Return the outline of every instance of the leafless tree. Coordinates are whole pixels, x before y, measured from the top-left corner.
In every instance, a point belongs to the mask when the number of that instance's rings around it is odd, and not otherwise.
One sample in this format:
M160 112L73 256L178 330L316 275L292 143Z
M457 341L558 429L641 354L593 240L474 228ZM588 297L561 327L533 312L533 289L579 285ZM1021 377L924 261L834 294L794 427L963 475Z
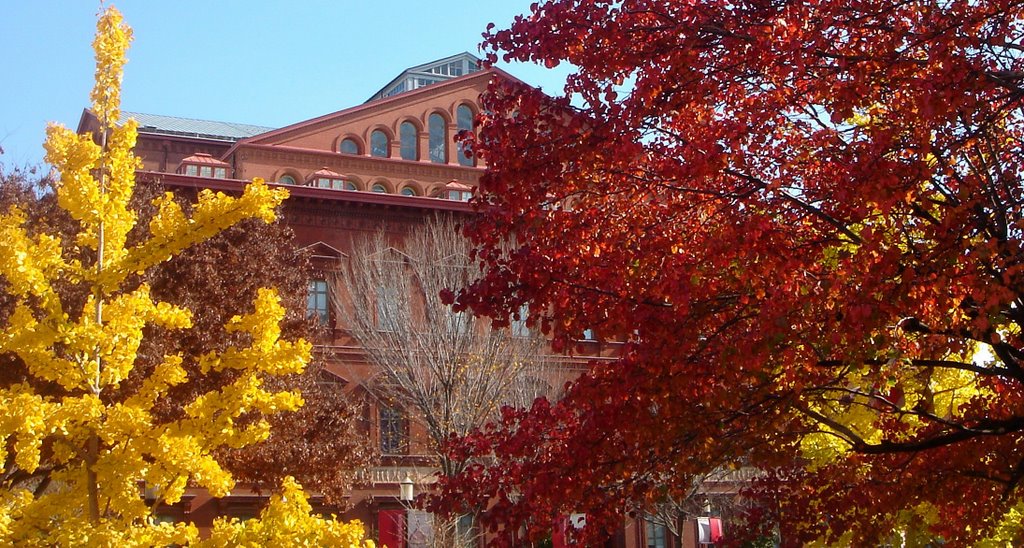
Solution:
M510 327L494 329L489 319L477 317L468 312L455 312L441 300L442 291L459 289L481 275L456 220L440 216L396 242L383 230L354 244L351 256L343 259L333 283L332 301L339 323L355 339L376 371L366 382L366 387L377 397L405 410L411 420L422 424L442 474L454 475L468 464L442 452L442 444L452 435L463 435L497 417L502 406L528 407L538 395L552 397L567 380L558 367L545 367L545 340L526 329L520 318L514 318ZM432 518L431 535L425 546L475 545L475 529L458 519Z
M551 396L551 390L560 389L565 379L551 377L558 369L543 367L545 343L515 319L509 328L493 329L490 321L467 312L458 313L442 302L441 292L461 288L481 274L469 255L471 251L455 219L438 217L406 235L403 242L395 243L383 230L354 244L351 256L343 260L334 283L333 302L340 325L349 331L378 372L369 379L367 387L377 396L397 404L424 427L444 475L456 474L465 466L439 451L441 444L453 434L463 435L495 418L502 405L527 406L539 395Z

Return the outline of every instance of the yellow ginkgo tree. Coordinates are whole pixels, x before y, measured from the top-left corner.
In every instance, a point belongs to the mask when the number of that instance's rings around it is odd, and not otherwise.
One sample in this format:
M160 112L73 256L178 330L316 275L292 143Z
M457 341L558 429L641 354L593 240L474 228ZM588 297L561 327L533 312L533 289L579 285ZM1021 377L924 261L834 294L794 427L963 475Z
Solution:
M97 64L91 107L101 128L96 135L79 135L55 124L47 130L47 159L59 174L56 190L59 205L81 226L72 242L31 230L31 220L16 208L0 214L0 284L14 311L0 321L0 352L17 357L24 369L21 381L0 386L0 463L5 484L0 492L0 544L135 545L265 543L283 539L306 539L322 545L360 545L363 527L313 517L300 487L290 479L259 520L217 523L212 536L201 542L194 524L156 524L151 515L156 505L177 503L188 486L200 486L221 497L235 485L231 476L214 458L215 449L259 443L269 435L265 415L293 410L302 405L300 393L265 389L263 377L301 372L310 355L308 342L282 340L279 324L284 312L273 289L261 290L248 314L235 317L225 327L246 342L221 352L209 352L190 365L182 355L167 355L158 366L144 372L136 368L137 352L147 325L179 330L191 326L190 310L154 300L147 285L138 281L139 274L244 219L272 220L287 192L254 180L238 198L205 190L188 214L168 195L156 201L157 212L146 227L137 226L137 215L129 205L139 161L131 154L137 135L134 121L119 124L120 86L131 30L113 7L101 14L94 46ZM205 373L232 370L231 382L182 404L183 412L174 420L158 420L151 410L170 388L188 380L189 371ZM84 300L67 298L68 294L88 294Z

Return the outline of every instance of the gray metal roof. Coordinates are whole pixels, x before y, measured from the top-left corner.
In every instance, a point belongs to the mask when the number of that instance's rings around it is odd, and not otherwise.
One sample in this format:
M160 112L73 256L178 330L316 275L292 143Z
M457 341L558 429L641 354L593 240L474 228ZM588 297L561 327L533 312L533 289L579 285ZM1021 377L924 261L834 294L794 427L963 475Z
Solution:
M245 124L203 120L121 111L121 123L132 117L138 122L140 133L152 133L195 137L234 142L239 140L270 131L276 128Z

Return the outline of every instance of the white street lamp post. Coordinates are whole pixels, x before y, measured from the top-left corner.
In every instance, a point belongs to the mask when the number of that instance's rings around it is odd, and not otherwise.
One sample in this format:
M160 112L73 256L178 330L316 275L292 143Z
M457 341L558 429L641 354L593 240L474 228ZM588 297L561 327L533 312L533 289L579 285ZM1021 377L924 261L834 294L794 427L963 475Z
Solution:
M404 479L400 483L400 495L399 497L402 502L411 502L414 497L414 483L409 474L407 472Z

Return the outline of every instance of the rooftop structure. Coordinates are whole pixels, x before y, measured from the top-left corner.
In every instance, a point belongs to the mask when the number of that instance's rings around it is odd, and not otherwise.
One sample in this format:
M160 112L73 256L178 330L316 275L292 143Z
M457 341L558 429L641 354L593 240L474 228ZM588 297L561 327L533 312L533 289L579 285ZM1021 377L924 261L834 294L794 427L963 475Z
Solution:
M452 56L408 68L369 98L367 102L388 97L481 70L481 60L467 52Z

